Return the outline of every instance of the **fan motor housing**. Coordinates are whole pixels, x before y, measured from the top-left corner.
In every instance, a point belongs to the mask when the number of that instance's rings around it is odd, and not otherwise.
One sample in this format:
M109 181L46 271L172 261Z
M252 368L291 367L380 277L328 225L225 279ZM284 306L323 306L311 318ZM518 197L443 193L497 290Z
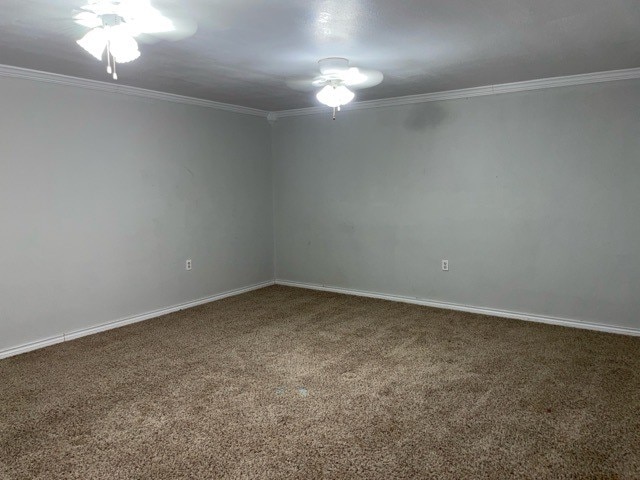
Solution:
M123 23L123 18L116 14L110 13L112 14L104 14L100 15L100 19L102 20L103 26L108 27L114 27Z
M329 57L318 61L319 68L322 75L329 75L343 72L349 70L349 60L345 58L337 57Z

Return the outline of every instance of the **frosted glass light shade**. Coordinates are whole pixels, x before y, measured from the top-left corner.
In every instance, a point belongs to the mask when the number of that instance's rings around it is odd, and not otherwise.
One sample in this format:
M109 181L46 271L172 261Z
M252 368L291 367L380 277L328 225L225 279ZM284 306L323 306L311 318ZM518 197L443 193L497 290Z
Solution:
M110 51L117 63L126 63L137 59L140 55L138 48L138 44L135 39L116 27L117 28L111 28L109 33L110 47Z
M337 108L350 102L355 98L355 94L343 85L337 86L327 85L317 93L316 98L317 96L318 101L332 108Z
M80 46L97 59L102 61L102 57L107 44L108 37L104 28L94 28L88 32L84 37L76 42Z
M137 59L140 55L137 42L124 28L118 27L99 27L91 30L81 39L77 41L79 45L98 60L102 60L103 55L109 41L110 51L116 62L121 63L126 63Z

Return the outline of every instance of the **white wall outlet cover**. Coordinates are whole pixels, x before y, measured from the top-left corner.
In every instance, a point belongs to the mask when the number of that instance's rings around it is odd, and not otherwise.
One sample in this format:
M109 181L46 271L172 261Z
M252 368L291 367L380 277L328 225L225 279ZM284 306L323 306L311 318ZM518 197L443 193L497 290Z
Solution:
M449 269L449 264L448 260L442 260L442 270L444 271L448 271Z
M185 265L186 270L192 270L192 261L191 259L187 259Z

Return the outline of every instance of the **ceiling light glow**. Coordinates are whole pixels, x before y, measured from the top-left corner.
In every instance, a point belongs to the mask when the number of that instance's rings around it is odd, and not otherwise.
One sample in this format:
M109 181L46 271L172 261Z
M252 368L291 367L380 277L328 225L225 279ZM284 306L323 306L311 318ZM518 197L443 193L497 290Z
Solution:
M140 57L140 53L136 37L143 35L152 35L176 31L173 21L166 17L159 11L151 6L150 0L88 0L87 4L73 18L76 23L91 29L76 43L101 62L106 49L107 72L117 80L116 63L128 63Z
M337 108L347 104L353 100L355 96L353 92L343 85L326 85L323 89L318 92L316 96L320 102L330 107Z
M94 28L102 26L102 22L100 18L93 13L86 11L82 11L73 17L75 22L80 25L86 27L90 28Z
M89 31L84 37L77 41L77 44L98 60L101 61L108 41L106 32L104 28L96 28Z
M90 31L81 39L77 41L79 45L98 60L102 60L105 49L109 48L111 54L117 63L126 63L134 60L138 58L140 54L136 40L122 29L115 27L107 27L105 28L96 28Z
M362 73L360 71L357 67L351 67L343 76L344 82L348 85L357 85L363 83L367 81L368 77Z
M108 32L110 53L118 63L127 63L136 59L141 55L138 48L138 44L134 38L127 34L122 29L116 28L110 28Z

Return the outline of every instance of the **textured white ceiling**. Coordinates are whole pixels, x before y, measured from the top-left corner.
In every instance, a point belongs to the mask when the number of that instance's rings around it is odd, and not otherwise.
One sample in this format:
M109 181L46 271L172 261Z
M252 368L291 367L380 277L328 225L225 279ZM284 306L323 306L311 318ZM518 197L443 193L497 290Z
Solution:
M382 85L358 92L358 99L367 100L605 70L640 67L640 0L317 0L151 0L159 10L177 11L198 21L198 32L187 40L141 45L141 59L119 67L119 83L134 86L273 111L317 105L313 94L291 91L285 84L286 78L316 74L318 59L329 56L347 56L355 66L382 70L386 77ZM10 65L97 80L110 81L102 65L74 44L84 31L71 22L72 10L87 2L79 0L0 0L0 64Z

